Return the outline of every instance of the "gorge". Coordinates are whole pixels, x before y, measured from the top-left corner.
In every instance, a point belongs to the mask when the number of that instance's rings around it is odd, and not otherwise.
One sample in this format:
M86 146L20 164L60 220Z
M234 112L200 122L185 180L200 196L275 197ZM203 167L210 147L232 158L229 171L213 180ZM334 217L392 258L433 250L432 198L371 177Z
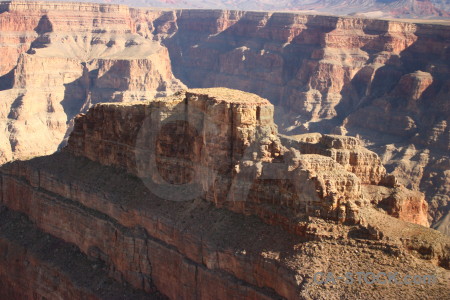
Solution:
M211 10L157 10L105 4L8 1L0 3L0 129L0 297L4 299L64 298L119 299L311 299L400 297L442 299L450 283L449 191L450 187L450 106L450 27L445 25L305 14ZM435 274L437 284L408 285L318 285L312 278L317 271L343 274L349 271L394 272L417 275Z

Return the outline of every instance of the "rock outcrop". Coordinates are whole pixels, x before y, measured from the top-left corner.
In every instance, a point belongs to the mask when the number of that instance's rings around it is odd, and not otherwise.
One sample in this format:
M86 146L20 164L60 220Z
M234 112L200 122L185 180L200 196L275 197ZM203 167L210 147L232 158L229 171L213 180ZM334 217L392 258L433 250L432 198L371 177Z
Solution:
M252 211L252 206L258 203L266 203L267 208L259 208L264 214L271 215L269 205L276 207L283 206L299 215L313 215L337 219L339 209L349 206L348 201L359 199L361 195L360 180L331 159L313 155L302 155L295 149L287 150L278 139L276 126L273 122L273 106L266 100L255 95L228 89L212 89L190 90L177 96L147 103L133 103L129 105L105 104L95 106L88 114L77 117L76 125L68 143L67 151L76 155L81 155L105 165L120 167L143 178L152 190L158 189L157 185L172 184L161 190L161 197L179 201L188 200L196 196L202 196L220 206L226 205L240 212ZM179 189L178 194L173 184L189 184L190 192L187 196L185 189ZM306 182L294 187L289 181L294 178L300 178ZM354 223L359 221L352 216L346 217L345 212L341 219L352 218Z
M131 9L122 5L22 2L2 2L0 12L0 54L2 58L0 73L0 96L4 101L1 112L4 135L0 137L1 147L0 162L52 153L68 136L76 113L83 112L94 103L139 100L170 94L183 86L171 73L191 88L221 86L252 92L268 99L276 106L277 123L281 132L291 135L314 132L358 135L367 147L378 154L387 168L406 187L424 192L430 207L430 222L435 223L449 211L449 204L448 177L449 126L448 87L449 69L449 31L447 25L414 23L370 19L299 14L216 10L181 10ZM42 99L38 105L34 99Z
M410 188L424 192L429 203L433 222L439 220L449 209L449 192L435 182L448 182L448 175L444 166L448 165L449 137L449 52L449 31L447 25L411 23L406 22L283 13L223 11L193 11L167 12L155 19L136 9L135 13L152 25L156 39L160 39L169 50L175 75L190 87L224 86L252 92L268 99L276 106L277 116L276 120L281 132L290 135L315 132L347 134L360 137L369 149L376 152L387 166L387 171L395 175L399 182Z
M304 143L284 137L279 138L276 126L273 121L273 107L268 101L253 94L222 88L211 89L190 90L175 96L155 101L125 104L104 104L95 106L88 114L77 116L76 124L65 151L86 157L102 164L121 168L144 179L152 191L160 191L161 197L177 201L182 201L201 196L213 202L219 207L226 206L241 213L256 211L264 218L279 220L312 216L328 218L355 223L359 223L357 207L363 205L362 186L384 184L394 188L396 183L387 183L385 170L376 154L362 147L356 138L324 134L317 143ZM397 217L427 226L427 205L422 194L418 192L403 192L404 198L392 190L392 201L386 210ZM277 207L284 207L287 215L279 217ZM172 184L187 185L178 190ZM296 228L293 221L283 225Z
M136 34L128 7L115 5L101 5L74 3L46 3L15 1L2 3L0 16L1 32L0 36L2 63L0 71L0 95L2 102L0 113L2 135L0 149L0 164L10 160L53 153L68 135L73 124L73 117L78 113L86 110L93 104L100 102L118 102L152 98L156 96L163 96L173 93L184 86L173 76L167 49L155 42L144 38Z
M50 156L8 163L0 168L1 245L20 244L22 240L39 239L43 250L57 239L64 240L60 248L73 244L72 252L81 252L98 268L136 293L140 290L153 297L165 295L171 299L290 299L336 297L376 299L382 295L393 296L399 294L440 299L450 283L450 238L437 231L395 218L373 208L378 205L400 218L415 209L404 203L415 203L409 191L402 189L410 197L403 199L399 189L367 184L332 158L322 154L303 154L291 144L288 149L279 137L272 118L273 106L266 100L251 94L222 88L192 90L167 98L139 102L99 104L76 118L74 129L64 150ZM340 274L370 265L370 272L398 272L400 277L408 274L435 275L437 283L421 285L382 285L379 292L367 284L341 285L321 285L314 281L314 274L320 272ZM34 270L46 266L45 257L37 255L32 264L18 264L14 271L28 275L25 293L42 282ZM358 141L347 137L325 136L319 138L323 147L356 150ZM36 296L63 297L69 288L81 286L73 279L53 291L36 291ZM365 198L371 188L395 195L385 203L383 197ZM16 295L18 291L7 277L7 295ZM0 277L11 264L0 260ZM62 263L72 253L59 253ZM34 225L17 215L17 211L26 215ZM14 257L23 259L21 247ZM49 235L47 241L41 237L41 230ZM60 267L56 266L48 271L52 274ZM21 228L28 233L21 238Z
M360 178L363 184L372 184L377 185L383 180L386 175L386 171L379 158L374 152L370 151L363 147L360 140L354 137L338 135L322 135L317 133L313 136L307 134L292 136L281 136L282 140L285 144L293 146L305 154L318 154L330 157L337 162L345 167L347 171L354 173Z

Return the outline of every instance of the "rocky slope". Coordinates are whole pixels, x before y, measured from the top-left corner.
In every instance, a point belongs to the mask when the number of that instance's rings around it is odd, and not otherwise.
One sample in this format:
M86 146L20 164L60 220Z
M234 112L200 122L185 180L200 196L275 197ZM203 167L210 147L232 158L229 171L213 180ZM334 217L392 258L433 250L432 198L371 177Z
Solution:
M369 149L375 151L396 179L408 188L425 192L431 211L430 222L435 223L449 213L449 114L449 31L448 26L288 13L189 10L165 11L127 8L122 6L75 4L43 4L15 2L3 2L0 16L2 29L0 49L7 59L0 79L1 95L4 99L2 114L5 135L0 135L3 161L53 152L63 139L74 115L99 101L128 101L134 99L148 99L154 95L169 93L179 87L170 70L189 87L204 87L223 86L255 93L268 99L276 105L277 122L282 132L291 135L310 132L346 134L360 137ZM68 15L86 22L80 24L69 21ZM43 68L47 78L37 71ZM52 66L51 72L42 66ZM35 102L36 97L45 101Z
M21 2L3 2L0 6L0 54L2 58L0 73L0 96L2 100L0 112L1 125L0 163L13 159L23 158L52 153L57 149L72 126L73 116L98 102L117 102L151 98L172 93L183 86L172 74L167 49L154 42L137 35L128 8L124 6L68 4Z
M345 18L281 13L222 11L193 11L167 12L153 21L152 15L135 10L136 17L153 25L155 38L161 40L169 49L175 75L190 87L224 86L252 92L267 98L276 105L277 121L282 132L290 135L312 132L347 134L361 137L367 147L379 154L389 173L396 175L399 181L407 187L425 192L431 208L432 221L436 222L449 212L449 136L449 57L450 31L447 26L352 18Z
M166 299L162 295L156 294L152 297L140 290L131 288L129 284L123 284L109 277L104 263L99 260L89 258L74 246L41 231L22 214L8 210L4 206L0 206L0 251L1 255L0 264L0 299L32 299L38 297L53 299L57 296L64 299L113 299L119 297L123 299Z
M34 269L46 266L46 257L38 254L54 243L63 244L57 249L65 249L67 243L76 245L59 253L62 262L75 251L83 261L87 256L86 266L134 288L150 296L161 297L157 290L171 299L284 299L321 298L376 299L382 296L441 299L450 282L450 238L437 231L401 220L410 213L409 217L423 215L424 198L415 203L410 197L390 196L403 188L385 176L379 159L372 153L373 161L367 164L370 153L351 138L325 135L305 142L312 149L329 149L323 154L302 154L299 145L302 139L279 138L273 119L273 106L266 100L252 94L224 89L197 89L159 100L129 103L99 104L86 113L78 116L67 146L63 151L50 156L9 163L0 168L1 245L18 245L26 249L35 243L24 244L20 241L40 240L34 251L22 257L23 250L13 253L24 263L17 263L16 273L26 272L30 286L43 284ZM436 284L395 285L343 284L318 285L313 279L315 272L332 272L339 276L349 271L392 272L437 276ZM36 297L62 298L70 287L82 285L73 279L59 289L35 291ZM335 150L347 150L363 159L346 161L327 156ZM0 261L0 274L7 274L10 260ZM8 295L16 295L18 289L7 279ZM25 214L33 224L19 216L19 212ZM47 241L41 238L42 231L49 235ZM102 298L100 292L91 299ZM59 270L58 264L49 271ZM419 193L403 190L411 195Z

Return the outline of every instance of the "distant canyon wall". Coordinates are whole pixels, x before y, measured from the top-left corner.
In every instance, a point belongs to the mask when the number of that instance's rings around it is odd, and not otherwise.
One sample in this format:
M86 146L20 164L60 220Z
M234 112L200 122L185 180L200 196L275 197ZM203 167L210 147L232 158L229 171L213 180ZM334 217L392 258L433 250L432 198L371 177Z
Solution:
M156 42L145 38L135 33L135 28L128 7L118 6L72 3L55 3L21 2L3 2L0 9L0 54L2 58L0 69L0 97L2 101L0 111L0 126L3 133L0 138L0 163L15 159L21 159L55 152L70 132L75 115L86 110L92 105L99 102L116 102L151 99L157 96L165 96L183 88L183 84L173 76L167 49Z
M224 86L252 92L267 98L276 105L276 119L281 131L290 135L315 132L359 135L365 142L366 146L380 155L389 172L395 174L400 182L413 189L425 191L430 205L432 218L437 221L449 212L450 160L448 154L450 147L450 101L450 31L448 26L366 19L279 13L225 11L169 11L154 19L154 15L138 10L132 10L139 22L147 21L153 29L153 38L161 41L169 50L175 75L190 87ZM138 32L144 36L150 35L138 25Z
M255 93L268 99L276 105L275 116L281 132L291 135L315 132L359 135L368 147L379 154L388 171L394 173L401 183L412 189L425 191L433 221L438 221L449 211L450 162L449 155L449 90L450 32L446 26L366 19L282 13L249 12L218 10L159 10L131 9L125 6L64 3L15 2L3 2L0 6L0 53L2 60L0 75L0 96L5 99L0 110L4 134L1 138L1 162L55 152L71 130L74 116L98 102L115 102L150 99L155 96L169 94L184 87L176 77L189 87L204 87L223 86Z

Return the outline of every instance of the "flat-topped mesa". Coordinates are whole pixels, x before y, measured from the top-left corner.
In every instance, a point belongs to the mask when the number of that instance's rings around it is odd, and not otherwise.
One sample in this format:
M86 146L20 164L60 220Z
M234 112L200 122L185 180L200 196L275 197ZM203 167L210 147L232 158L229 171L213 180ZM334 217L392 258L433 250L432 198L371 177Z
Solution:
M242 104L248 106L271 106L270 102L266 99L262 98L258 95L246 92L233 89L225 88L200 88L196 89L191 89L186 92L188 98L192 99L196 96L206 97L208 102Z
M101 104L94 106L87 114L76 117L74 130L69 139L66 151L83 156L106 165L115 165L141 177L149 186L151 191L161 197L179 201L192 199L191 195L179 194L177 199L171 198L157 188L172 183L171 193L177 188L174 184L188 185L194 183L199 185L201 190L193 190L190 194L203 197L219 206L226 206L236 211L264 215L263 211L273 219L275 214L287 214L290 218L309 215L338 218L338 207L351 199L358 199L361 195L359 178L348 172L328 157L296 156L296 150L289 150L282 146L277 135L277 128L273 121L273 107L267 100L252 94L221 88L191 90L173 97L147 102L124 104ZM299 186L287 183L294 178L304 180ZM279 207L284 207L284 212L277 212ZM283 189L289 189L283 196Z
M268 101L253 94L222 88L188 90L171 97L144 102L136 102L123 104L109 103L95 105L87 114L79 115L65 151L108 165L116 166L140 177L153 193L161 198L177 201L185 201L200 197L240 213L258 215L268 223L281 223L293 231L302 233L301 225L298 220L309 216L313 216L355 223L359 222L358 206L364 205L362 199L361 180L344 164L321 153L313 154L301 154L292 143L289 150L282 144L278 136L277 128L273 121L273 107ZM358 148L356 139L348 137L340 139L329 136L322 139L325 145L330 143L339 148ZM177 189L180 184L184 189Z

